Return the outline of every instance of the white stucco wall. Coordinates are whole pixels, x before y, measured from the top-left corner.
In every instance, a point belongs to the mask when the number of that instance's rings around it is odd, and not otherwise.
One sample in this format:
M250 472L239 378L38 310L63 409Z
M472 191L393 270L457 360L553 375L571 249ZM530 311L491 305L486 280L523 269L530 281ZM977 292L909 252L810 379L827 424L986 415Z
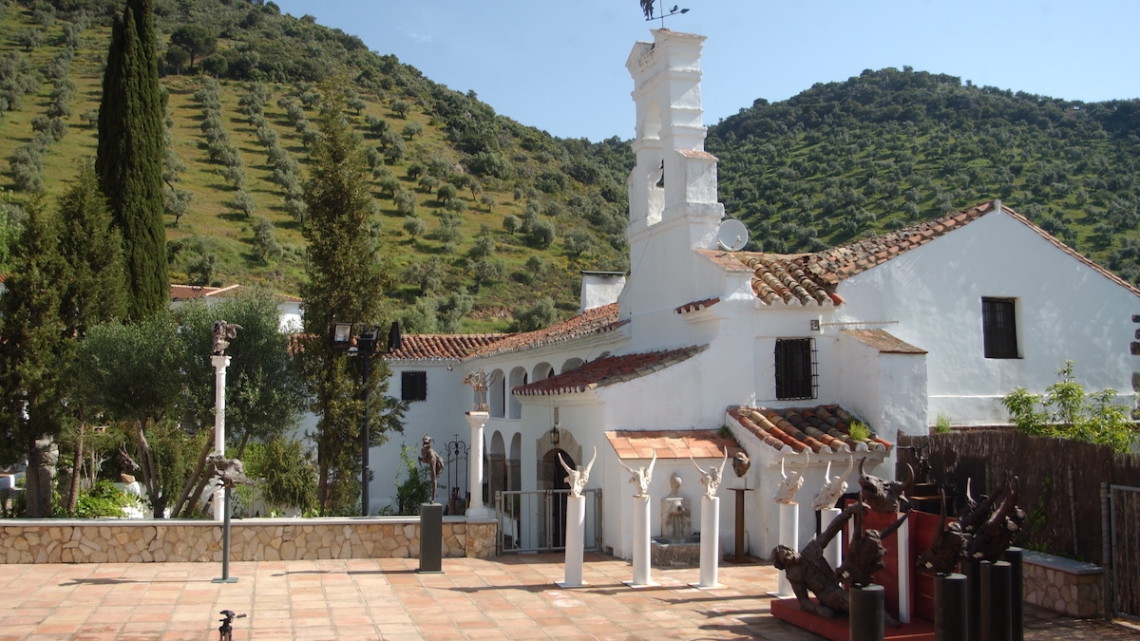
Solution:
M1019 385L1039 394L1057 380L1056 371L1065 360L1074 360L1077 379L1089 390L1110 387L1123 394L1132 395L1132 373L1140 368L1140 358L1129 353L1137 326L1130 318L1140 312L1140 297L1057 247L1013 217L1003 213L991 213L940 238L842 282L837 292L848 302L840 311L842 321L899 321L888 330L910 344L928 351L928 421L945 412L956 425L979 425L1008 423L1000 398ZM1021 359L987 359L983 357L981 303L983 297L1016 298L1017 336Z

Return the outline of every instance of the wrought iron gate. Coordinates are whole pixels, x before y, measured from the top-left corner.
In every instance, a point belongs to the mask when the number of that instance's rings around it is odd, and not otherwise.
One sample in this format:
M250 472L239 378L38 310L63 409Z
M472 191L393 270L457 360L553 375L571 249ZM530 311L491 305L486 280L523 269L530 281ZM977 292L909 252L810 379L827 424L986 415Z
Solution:
M1110 532L1109 536L1111 573L1108 578L1110 605L1114 616L1140 620L1140 487L1109 485L1109 496Z
M566 501L570 491L566 489L556 490L522 491L499 491L495 493L495 504L498 521L496 541L498 554L564 550ZM597 489L585 489L582 494L586 499L584 550L598 550L601 539L601 511L602 491Z

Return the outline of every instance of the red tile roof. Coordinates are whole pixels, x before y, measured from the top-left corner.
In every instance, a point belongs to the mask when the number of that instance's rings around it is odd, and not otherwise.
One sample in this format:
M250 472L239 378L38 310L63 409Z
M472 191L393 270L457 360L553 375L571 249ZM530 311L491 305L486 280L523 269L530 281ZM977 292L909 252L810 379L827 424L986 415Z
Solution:
M620 459L651 459L655 453L659 459L694 459L709 458L722 459L726 447L730 458L742 448L731 434L722 433L720 429L690 429L686 430L621 430L604 432L607 438Z
M487 346L469 355L468 358L485 357L511 352L516 352L568 341L587 336L605 333L617 329L629 321L619 321L619 308L617 302L587 310L581 314L570 319L540 330L510 335L503 340Z
M688 303L675 308L675 313L680 314L684 314L702 310L712 306L720 302L720 297L714 297Z
M886 331L881 329L848 329L841 332L883 353L906 354L927 354L927 351L909 344Z
M577 369L525 385L513 388L512 393L521 396L546 396L581 392L631 380L647 375L688 359L707 348L707 346L695 346L676 349L605 357L586 363Z
M207 287L176 284L171 284L170 289L171 299L177 301L216 296L227 294L232 292L241 286L236 284L223 287Z
M728 253L706 250L701 253L726 269L733 258L753 270L752 289L764 304L795 304L838 305L844 301L834 293L836 286L842 281L943 236L978 219L1000 207L1003 212L1030 228L1055 246L1116 283L1140 296L1140 290L1066 245L1021 215L996 201L978 204L962 211L949 213L939 218L914 224L894 231L809 254Z
M849 427L854 417L836 405L825 405L811 408L788 408L776 409L768 408L734 407L729 409L729 415L766 444L778 450L789 449L798 454L809 448L814 452L887 451L892 447L890 443L877 437L872 437L865 441L857 441L850 436Z
M513 334L415 334L401 336L401 348L385 354L385 360L460 360L477 350L482 349L508 338Z

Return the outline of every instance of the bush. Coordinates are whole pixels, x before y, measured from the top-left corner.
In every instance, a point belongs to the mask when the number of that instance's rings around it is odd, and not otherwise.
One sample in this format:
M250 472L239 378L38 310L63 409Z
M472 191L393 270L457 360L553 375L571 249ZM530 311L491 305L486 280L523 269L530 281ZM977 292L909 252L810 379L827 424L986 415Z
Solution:
M1047 388L1045 396L1030 393L1022 387L1017 388L1003 398L1002 402L1016 427L1025 434L1075 439L1109 446L1118 452L1127 453L1137 437L1136 426L1129 417L1129 408L1116 402L1116 391L1110 388L1088 394L1073 376L1074 361L1066 361L1057 372L1059 380Z
M126 493L107 480L99 480L91 490L80 495L78 499L74 518L91 518L124 517L124 508L142 507L137 497Z

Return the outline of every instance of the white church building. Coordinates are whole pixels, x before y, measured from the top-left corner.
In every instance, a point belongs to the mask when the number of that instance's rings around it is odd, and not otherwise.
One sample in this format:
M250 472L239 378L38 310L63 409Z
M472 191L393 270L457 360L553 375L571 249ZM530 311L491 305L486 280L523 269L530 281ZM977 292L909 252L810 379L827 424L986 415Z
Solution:
M868 472L891 478L898 434L925 434L940 414L958 427L1008 424L1000 399L1018 385L1042 393L1065 360L1072 360L1086 389L1114 388L1132 402L1140 368L1140 291L1067 247L997 200L926 222L817 253L781 255L740 252L740 231L717 200L717 159L704 150L700 57L704 37L661 29L634 46L626 64L634 83L636 165L628 178L630 273L585 273L580 316L539 331L512 335L409 335L400 349L386 356L393 373L390 392L409 401L405 434L372 451L372 513L394 503L401 442L417 449L422 435L432 435L442 454L447 443L462 441L468 464L440 497L468 494L472 477L481 480L472 503L493 507L499 491L541 494L564 486L559 454L572 466L597 457L586 487L595 498L588 526L596 527L598 548L628 559L632 553L630 472L658 457L649 491L654 505L669 494L674 473L693 508L691 527L698 530L701 486L693 461L702 468L721 464L723 448L746 453L753 465L741 478L726 467L720 515L721 551L766 557L779 538L777 505L772 496L782 471L808 469L799 496L801 546L815 528L810 504L830 461L834 473L865 457ZM528 550L559 539L559 502L512 499L509 516L499 518L512 546ZM488 375L488 416L475 430L469 421L475 395L463 378L480 370ZM734 550L733 487L745 487L745 550ZM871 437L856 442L847 431L854 420L870 428ZM657 536L665 527L663 512L652 508L650 531Z

